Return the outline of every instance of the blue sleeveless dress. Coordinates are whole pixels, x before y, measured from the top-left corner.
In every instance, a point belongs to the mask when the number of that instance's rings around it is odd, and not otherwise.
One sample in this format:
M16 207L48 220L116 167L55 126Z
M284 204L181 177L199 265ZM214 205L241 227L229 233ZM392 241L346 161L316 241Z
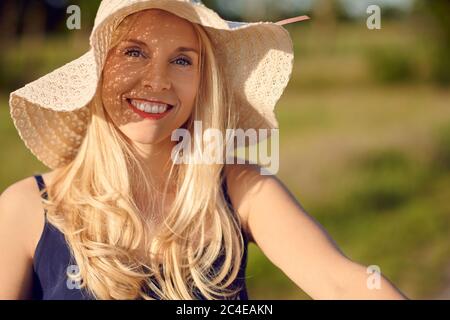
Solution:
M87 290L81 288L68 277L67 273L76 273L78 268L63 234L58 229L48 222L46 212L44 212L45 216L45 222L43 231L37 245L33 261L33 277L32 300L94 300ZM234 298L236 300L248 300L247 290L245 280L245 272L247 263L248 247L248 239L245 231L241 229L244 240L244 252L239 272L233 283L229 286L233 288L242 288ZM227 190L225 179L223 179L222 186L225 198L233 213L235 214ZM41 175L34 175L40 191L45 189L44 181ZM224 257L222 254L214 263L213 269L223 264ZM202 300L206 299L197 288L193 293L198 299ZM147 294L156 299L156 295L152 292L147 292ZM45 191L41 197L47 199L48 195Z

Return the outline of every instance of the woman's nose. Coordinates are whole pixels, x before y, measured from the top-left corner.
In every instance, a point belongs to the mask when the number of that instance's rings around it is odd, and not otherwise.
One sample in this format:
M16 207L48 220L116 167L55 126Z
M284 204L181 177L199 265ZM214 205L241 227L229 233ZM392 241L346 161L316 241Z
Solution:
M154 91L159 91L166 90L170 89L171 83L170 79L167 77L167 73L164 67L156 63L150 63L149 67L145 68L143 71L142 79L142 83L144 87L150 87Z

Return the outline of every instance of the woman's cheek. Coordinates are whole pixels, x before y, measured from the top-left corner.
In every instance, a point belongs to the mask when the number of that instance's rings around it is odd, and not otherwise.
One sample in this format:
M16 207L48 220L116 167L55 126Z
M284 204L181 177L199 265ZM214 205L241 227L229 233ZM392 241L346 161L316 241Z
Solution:
M184 107L191 110L194 105L195 99L197 95L199 87L199 80L198 76L190 74L185 75L181 75L177 81L172 82L178 84L176 91L178 92L178 96L182 103Z
M123 93L126 92L128 88L132 85L132 78L129 73L125 73L126 68L127 67L119 64L108 64L105 68L103 80L104 80L103 90L108 97L108 101L104 101L105 103L114 104L120 103L120 99L116 99Z

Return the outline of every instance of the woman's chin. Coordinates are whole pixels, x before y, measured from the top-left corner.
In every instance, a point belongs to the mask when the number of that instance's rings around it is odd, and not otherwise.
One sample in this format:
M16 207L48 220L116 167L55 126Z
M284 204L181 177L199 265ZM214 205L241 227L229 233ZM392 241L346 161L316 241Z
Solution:
M130 137L129 135L129 139L133 142L137 144L146 145L156 145L162 140L161 137L157 138L158 137Z
M153 132L145 134L144 135L141 131L140 133L134 134L129 134L125 133L126 136L134 143L142 145L156 145L160 143L168 137L159 134L157 135ZM170 140L170 135L169 138Z

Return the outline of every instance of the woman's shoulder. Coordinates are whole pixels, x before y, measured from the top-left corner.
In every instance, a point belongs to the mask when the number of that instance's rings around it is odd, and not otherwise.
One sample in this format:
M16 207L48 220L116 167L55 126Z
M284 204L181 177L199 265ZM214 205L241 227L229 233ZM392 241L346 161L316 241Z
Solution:
M36 201L40 203L41 197L40 198L39 188L34 175L22 179L17 181L13 183L4 190L0 195L0 203L2 204L2 208L6 209L9 211L22 210L26 207L35 207ZM46 185L52 179L55 172L52 171L41 174Z
M260 174L261 167L259 165L251 163L247 161L241 164L235 159L234 163L225 165L224 170L227 186L229 196L234 208L239 215L243 225L243 227L251 241L254 241L248 223L248 216L250 212L250 203L252 198L251 194L255 191L255 186L264 180L264 176Z
M21 232L14 232L18 237L23 237L19 239L11 239L11 241L22 241L25 245L32 258L35 247L40 237L45 221L44 210L41 197L37 183L34 176L29 176L13 183L4 190L0 196L0 209L1 221L6 222L4 226ZM52 178L53 171L42 174L44 181L47 182Z

